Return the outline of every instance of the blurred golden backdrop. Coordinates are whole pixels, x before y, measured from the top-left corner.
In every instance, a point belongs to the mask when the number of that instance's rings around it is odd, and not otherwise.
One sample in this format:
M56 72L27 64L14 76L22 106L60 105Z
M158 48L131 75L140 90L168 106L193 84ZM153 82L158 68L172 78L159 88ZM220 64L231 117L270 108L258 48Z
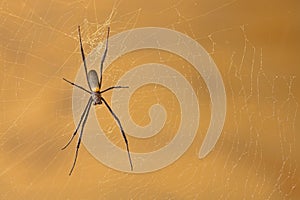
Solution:
M0 1L0 92L1 96L0 107L0 199L296 199L300 198L299 181L299 144L297 147L299 125L297 112L299 96L299 78L300 26L299 1L293 1L208 1L189 0L185 1L140 1L136 0L124 1L73 1L54 0L46 1L31 0L25 1ZM139 174L120 172L109 168L95 159L82 144L76 167L71 177L67 175L72 164L76 145L75 141L64 151L59 150L65 145L75 128L72 112L72 87L61 80L63 76L73 81L82 62L77 35L77 25L82 25L83 43L87 54L105 38L106 28L110 26L112 35L127 30L140 27L164 27L184 33L201 44L214 60L222 75L227 95L227 114L224 128L220 139L211 153L203 159L198 159L198 153L210 122L210 100L207 88L199 73L185 60L171 53L155 50L144 50L132 52L123 56L111 64L104 73L103 88L116 84L119 78L129 70L143 63L155 62L171 66L183 75L191 84L197 95L201 112L200 124L196 138L188 150L172 165L154 172ZM167 122L160 133L149 139L128 138L132 152L147 152L156 150L166 145L173 138L180 123L180 109L176 96L166 88L159 85L149 84L137 90L130 100L130 112L134 121L141 126L147 125L150 119L147 113L150 106L156 103L162 104L167 112ZM124 144L113 119L105 108L96 107L97 116L108 138L122 148ZM104 95L110 102L111 92Z

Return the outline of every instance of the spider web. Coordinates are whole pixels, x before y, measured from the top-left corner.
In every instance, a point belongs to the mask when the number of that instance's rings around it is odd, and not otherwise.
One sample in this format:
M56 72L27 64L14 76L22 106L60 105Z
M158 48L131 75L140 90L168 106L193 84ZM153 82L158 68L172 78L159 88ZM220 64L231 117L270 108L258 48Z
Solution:
M1 117L0 136L0 199L81 199L85 198L114 199L258 199L297 199L300 194L297 185L299 178L297 168L299 164L299 148L296 143L298 100L298 85L296 52L299 52L299 41L296 37L299 26L299 16L296 3L274 3L272 8L266 6L270 2L216 1L150 1L122 1L116 2L76 1L72 3L60 0L19 2L2 0L0 4L0 70ZM116 84L120 77L129 70L143 63L154 62L170 65L185 77L197 94L201 116L199 130L193 143L180 159L171 165L156 172L141 174L129 174L113 170L97 161L82 145L73 175L69 178L68 173L73 161L76 142L64 151L59 150L65 145L75 128L72 113L72 87L62 81L62 77L74 81L81 61L77 31L79 23L81 27L86 55L104 40L107 26L110 26L113 34L134 28L147 26L162 27L176 30L189 36L200 43L209 53L219 68L225 84L227 99L227 116L222 134L213 151L205 158L200 160L197 156L210 122L210 100L207 88L199 73L182 58L171 53L157 50L142 50L125 55L112 63L104 74L103 81L103 88ZM169 143L174 136L180 122L180 108L175 95L168 89L159 85L150 84L142 87L131 97L130 112L134 121L141 126L146 125L151 121L146 112L152 104L159 103L167 110L167 120L161 132L153 137L145 139L129 137L131 151L146 152L157 150ZM105 108L96 107L97 118L105 131L106 136L118 146L123 149L123 141L118 128ZM111 92L104 97L110 102ZM247 10L256 8L255 15ZM283 13L287 16L275 15L271 13ZM113 108L123 102L114 102Z

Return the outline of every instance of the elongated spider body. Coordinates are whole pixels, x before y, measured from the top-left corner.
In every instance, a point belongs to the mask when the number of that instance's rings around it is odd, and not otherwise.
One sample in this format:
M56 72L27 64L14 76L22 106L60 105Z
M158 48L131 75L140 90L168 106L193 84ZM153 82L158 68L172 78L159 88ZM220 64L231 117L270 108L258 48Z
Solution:
M101 99L102 97L100 91L99 81L97 73L95 70L90 70L88 73L88 82L90 86L92 91L91 94L94 106L95 105L102 104L102 100Z

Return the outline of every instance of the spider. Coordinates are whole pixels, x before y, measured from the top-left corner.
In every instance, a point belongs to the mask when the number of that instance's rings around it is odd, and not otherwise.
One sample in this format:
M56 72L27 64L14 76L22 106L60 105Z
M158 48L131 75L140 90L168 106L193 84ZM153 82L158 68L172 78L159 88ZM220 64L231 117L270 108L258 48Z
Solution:
M108 88L101 91L102 81L102 77L103 65L107 54L108 48L108 42L110 30L110 27L108 27L105 49L101 59L100 68L100 81L98 78L97 72L94 70L87 71L86 61L81 38L80 26L78 26L78 32L80 44L80 48L86 76L87 82L89 87L89 91L81 86L74 83L64 78L63 80L76 87L90 94L90 97L81 116L80 120L70 140L62 149L63 150L68 147L68 146L72 141L76 134L82 122L81 130L77 144L74 161L71 169L68 175L71 175L75 166L77 159L83 133L84 127L86 123L92 103L95 105L99 105L103 103L107 108L110 112L119 126L120 130L125 142L129 160L131 171L133 170L133 167L131 158L127 139L124 131L120 121L116 114L113 111L107 102L102 96L102 94L110 90L118 88L129 88L122 86L113 86Z

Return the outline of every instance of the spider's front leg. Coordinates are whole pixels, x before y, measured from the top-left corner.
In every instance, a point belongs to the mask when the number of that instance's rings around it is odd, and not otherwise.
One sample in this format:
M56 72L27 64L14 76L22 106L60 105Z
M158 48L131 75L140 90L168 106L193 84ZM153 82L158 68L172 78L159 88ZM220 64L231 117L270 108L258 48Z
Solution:
M101 99L104 103L110 112L111 113L118 124L124 140L125 142L127 152L129 161L130 163L131 171L133 171L133 166L130 153L127 137L126 136L120 121L116 114L113 111L109 105L103 97L101 97Z
M85 117L84 116L83 122L81 128L81 130L77 144L75 155L74 161L71 169L69 173L69 175L71 175L75 166L77 160L79 148L80 148L81 141L83 133L84 128L88 117L92 102L91 98L90 98L88 103L87 106Z
M71 138L67 144L60 150L62 150L66 149L72 141L74 137L75 137L82 122L86 117L86 113L89 106L91 104L92 98L90 97L87 104L86 105L86 106L82 114L79 122Z

